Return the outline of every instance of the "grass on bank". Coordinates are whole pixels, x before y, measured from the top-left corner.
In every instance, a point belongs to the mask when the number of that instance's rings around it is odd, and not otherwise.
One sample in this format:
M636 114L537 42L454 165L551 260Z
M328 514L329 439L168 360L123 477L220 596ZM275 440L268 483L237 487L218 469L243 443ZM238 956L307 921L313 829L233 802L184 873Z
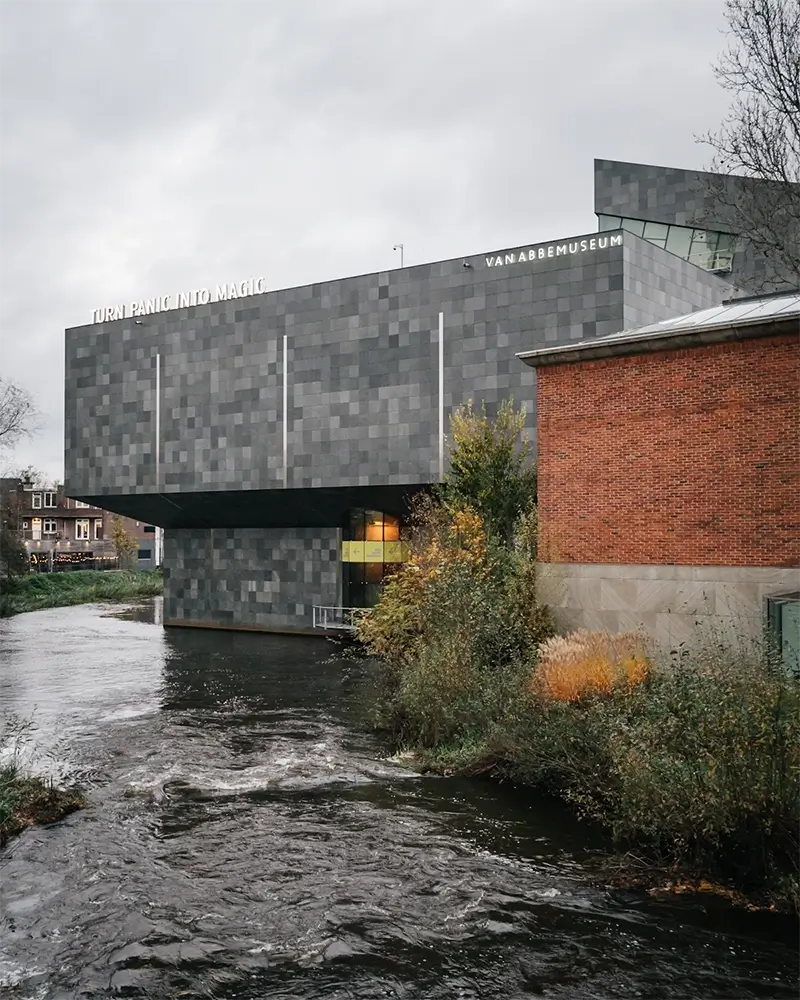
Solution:
M58 788L51 780L31 774L25 764L26 754L33 742L33 723L9 714L0 720L0 744L3 748L3 759L0 763L0 847L30 825L52 823L87 805L86 798L78 788Z
M47 608L105 601L122 601L159 595L163 593L163 574L159 571L124 571L80 571L53 573L32 573L4 582L0 602L0 617Z
M78 789L60 789L44 778L23 774L14 764L0 765L0 847L30 825L52 823L86 806L86 799Z

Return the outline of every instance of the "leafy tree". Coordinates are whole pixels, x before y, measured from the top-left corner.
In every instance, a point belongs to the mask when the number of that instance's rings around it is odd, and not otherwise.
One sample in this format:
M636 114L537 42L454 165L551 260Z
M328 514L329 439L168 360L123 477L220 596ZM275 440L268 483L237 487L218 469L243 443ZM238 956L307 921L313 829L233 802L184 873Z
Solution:
M800 0L726 0L726 17L730 44L713 69L719 84L735 96L729 113L719 130L702 138L714 150L712 169L721 173L743 175L761 183L740 182L733 185L722 175L709 179L709 193L714 204L715 219L747 237L756 251L768 257L776 273L789 284L796 285L800 279Z
M27 573L29 569L29 557L19 531L19 520L16 501L16 495L9 492L3 491L0 495L0 585L7 583Z
M111 520L111 539L116 553L118 568L129 568L134 554L138 548L138 542L129 533L126 529L122 518L118 515L114 515Z
M515 408L512 400L502 402L494 419L488 417L484 403L477 411L471 401L454 413L451 419L451 444L450 467L439 493L445 503L472 509L480 516L490 537L507 543L511 541L515 524L521 515L535 504L537 483L536 468L532 460L530 442L524 437L525 407Z
M375 722L391 731L397 741L433 746L491 728L511 710L538 643L553 633L549 611L536 601L536 477L527 442L523 441L524 411L504 402L494 420L469 404L453 416L451 426L451 469L440 489L418 498L413 512L409 560L388 580L377 606L357 618L357 635L369 654L380 659L376 671Z

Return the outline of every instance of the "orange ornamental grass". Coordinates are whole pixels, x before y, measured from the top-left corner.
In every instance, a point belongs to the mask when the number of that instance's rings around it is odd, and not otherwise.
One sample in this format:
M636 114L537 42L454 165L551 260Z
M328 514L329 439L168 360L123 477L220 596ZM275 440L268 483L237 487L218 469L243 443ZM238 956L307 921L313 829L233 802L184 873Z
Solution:
M642 637L635 633L612 634L605 631L580 630L563 637L553 637L539 646L539 661L530 683L531 690L539 696L552 701L573 702L587 696L610 693L613 688L621 685L630 687L640 683L648 676L650 665L646 643Z

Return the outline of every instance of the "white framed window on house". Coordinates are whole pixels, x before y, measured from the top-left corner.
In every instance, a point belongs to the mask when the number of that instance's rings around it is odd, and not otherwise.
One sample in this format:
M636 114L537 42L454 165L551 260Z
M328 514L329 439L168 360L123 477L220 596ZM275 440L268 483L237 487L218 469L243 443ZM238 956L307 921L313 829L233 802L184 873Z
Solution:
M27 530L29 526L29 524L28 520L23 520L22 524L23 530Z
M94 522L94 540L102 540L103 534L103 523L102 519L96 519Z
M50 518L45 518L43 521L43 534L47 535L50 534L56 534L57 530L57 523L56 519Z
M53 508L57 506L57 496L55 492L44 492L44 508Z
M75 523L75 540L89 540L89 519L78 519Z
M31 532L33 540L41 540L42 532L42 519L34 516L31 523Z
M37 509L42 508L42 493L32 493L32 508Z
M75 508L81 509L85 509L90 507L91 505L82 501L76 500L75 499L74 504Z

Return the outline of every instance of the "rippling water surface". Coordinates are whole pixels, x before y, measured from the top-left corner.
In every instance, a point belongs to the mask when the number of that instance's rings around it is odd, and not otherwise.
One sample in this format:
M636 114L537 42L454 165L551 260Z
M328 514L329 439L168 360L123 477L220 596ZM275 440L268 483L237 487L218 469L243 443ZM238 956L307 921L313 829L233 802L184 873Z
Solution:
M0 711L35 719L35 767L78 779L89 789L90 807L49 828L31 829L0 853L0 997L69 999L81 997L202 998L471 998L784 998L798 994L795 925L773 915L738 913L716 903L679 899L665 903L634 893L607 892L596 886L589 857L591 834L557 806L517 789L480 782L417 776L385 759L384 748L358 726L358 668L330 660L331 646L322 640L160 628L158 601L138 609L68 608L23 615L0 623Z

